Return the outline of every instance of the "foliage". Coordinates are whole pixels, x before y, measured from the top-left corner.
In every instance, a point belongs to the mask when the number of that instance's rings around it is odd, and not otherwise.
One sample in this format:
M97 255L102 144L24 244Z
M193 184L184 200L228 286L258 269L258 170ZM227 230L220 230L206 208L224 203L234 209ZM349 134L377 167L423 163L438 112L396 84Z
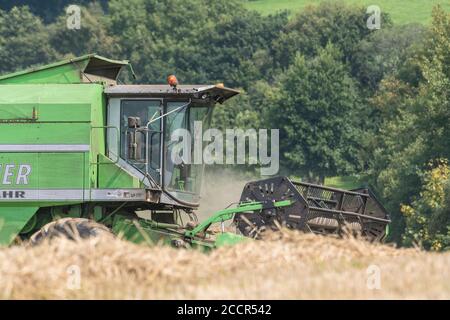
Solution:
M65 8L70 5L74 4L86 6L93 3L96 4L101 4L106 9L108 0L76 0L78 1L70 0L46 0L44 5L42 0L2 0L0 5L0 9L8 10L8 11L14 7L28 6L30 10L34 15L38 16L42 19L47 23L55 21L57 17L61 16L65 12Z
M118 55L119 49L117 42L117 36L112 36L107 27L107 18L104 16L102 8L98 5L92 4L86 7L81 7L81 29L68 29L66 26L66 16L60 16L53 24L49 26L50 44L62 55L78 56L93 52L106 56L114 57Z
M370 164L371 182L381 190L384 197L389 200L389 207L394 213L394 233L397 241L401 241L399 236L404 232L405 222L402 215L397 214L400 204L410 202L420 193L421 177L427 169L426 164L430 161L437 158L450 159L450 93L448 89L450 85L450 15L445 14L438 6L433 13L433 23L427 34L423 49L416 62L421 74L418 87L397 79L383 80L381 88L372 101L380 109L381 120L375 135L369 142L369 148L374 151Z
M267 17L245 10L237 1L209 1L205 0L189 1L176 0L172 1L146 0L112 0L110 4L110 33L120 35L119 42L122 56L130 58L135 64L139 82L163 82L169 73L176 73L182 83L223 82L230 86L246 87L249 82L259 78L265 73L269 73L263 66L270 66L266 53L272 40L286 22L287 17L283 14Z
M422 190L418 198L414 199L411 205L401 205L401 211L406 218L406 229L403 238L403 244L408 245L417 244L427 249L440 250L450 250L450 168L446 159L440 159L435 166L424 174ZM433 166L432 162L429 166Z
M341 57L344 62L351 62L353 59L353 55L360 41L372 33L367 27L366 21L368 16L366 13L366 8L345 5L343 2L335 2L330 1L322 2L316 6L311 6L307 7L288 23L284 30L274 44L274 57L281 67L286 67L291 63L298 52L308 57L315 56L320 49L331 43L343 53ZM388 27L391 23L388 15L383 14L384 26Z
M414 63L415 56L420 49L420 45L423 40L425 33L425 28L419 24L409 24L411 25L396 26L389 28L383 28L380 30L372 33L358 43L352 66L354 75L365 89L375 91L378 87L380 81L388 77L393 76L409 81L417 83L420 76Z
M355 83L349 74L344 64L341 63L341 52L331 44L320 50L317 57L309 59L301 55L297 55L294 62L279 78L274 89L270 91L268 98L269 121L280 129L280 150L282 157L281 162L293 172L307 175L310 179L323 181L324 176L330 176L352 172L358 165L357 153L359 124L358 117L358 95Z
M0 73L10 72L22 69L25 66L29 66L48 63L54 59L56 55L56 51L49 43L49 36L44 25L39 18L33 15L27 7L14 8L8 12L0 10Z

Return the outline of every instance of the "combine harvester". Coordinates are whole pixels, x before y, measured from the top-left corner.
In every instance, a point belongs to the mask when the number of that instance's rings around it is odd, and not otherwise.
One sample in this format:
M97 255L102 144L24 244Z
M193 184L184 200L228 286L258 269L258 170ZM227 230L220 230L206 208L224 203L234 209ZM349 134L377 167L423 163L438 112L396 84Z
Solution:
M179 128L191 130L194 121L203 121L205 126L210 122L214 106L234 97L238 92L220 85L178 85L175 77L171 76L167 85L123 85L116 82L122 68L131 67L127 61L110 60L96 55L88 55L45 66L0 77L0 245L7 245L27 238L34 244L58 236L87 238L104 233L120 234L131 241L156 243L161 240L177 247L198 247L207 249L259 237L261 232L281 226L321 234L340 234L345 226L372 241L381 241L386 235L389 217L384 208L368 190L346 191L312 184L292 182L285 176L247 183L237 206L216 212L206 221L198 223L194 211L199 205L199 194L203 171L202 165L184 163L175 165L169 156L174 144L170 139L172 133ZM210 225L233 220L237 232L211 231Z

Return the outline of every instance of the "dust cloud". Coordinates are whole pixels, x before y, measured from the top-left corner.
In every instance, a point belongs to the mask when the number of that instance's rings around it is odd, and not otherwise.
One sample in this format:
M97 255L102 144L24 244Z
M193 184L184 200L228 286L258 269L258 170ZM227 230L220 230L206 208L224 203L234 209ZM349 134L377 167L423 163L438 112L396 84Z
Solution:
M196 212L200 221L208 217L217 211L225 208L233 203L239 202L242 191L246 183L259 179L254 177L245 175L239 172L231 170L219 171L205 172L201 193L200 206Z

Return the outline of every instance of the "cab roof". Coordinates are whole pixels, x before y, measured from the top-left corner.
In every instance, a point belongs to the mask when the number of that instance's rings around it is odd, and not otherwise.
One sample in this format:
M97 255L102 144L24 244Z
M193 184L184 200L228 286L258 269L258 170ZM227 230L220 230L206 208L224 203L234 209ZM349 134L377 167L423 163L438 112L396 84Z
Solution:
M166 98L186 98L206 100L206 98L215 102L222 103L235 95L239 94L239 91L216 84L218 85L179 85L175 88L168 85L117 85L111 86L105 89L105 93L109 96L114 97L136 97L140 96Z

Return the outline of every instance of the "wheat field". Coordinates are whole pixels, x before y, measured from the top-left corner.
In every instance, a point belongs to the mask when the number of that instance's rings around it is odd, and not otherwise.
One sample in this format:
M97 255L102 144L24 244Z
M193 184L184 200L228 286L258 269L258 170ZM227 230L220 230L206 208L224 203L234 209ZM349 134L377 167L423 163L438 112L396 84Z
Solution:
M5 299L398 299L450 299L450 254L427 253L414 249L398 249L384 245L373 245L353 238L338 239L294 232L285 230L260 241L251 241L234 246L221 248L207 254L196 251L159 246L151 247L133 244L122 240L105 238L75 242L60 240L34 247L24 245L0 249L0 298Z

